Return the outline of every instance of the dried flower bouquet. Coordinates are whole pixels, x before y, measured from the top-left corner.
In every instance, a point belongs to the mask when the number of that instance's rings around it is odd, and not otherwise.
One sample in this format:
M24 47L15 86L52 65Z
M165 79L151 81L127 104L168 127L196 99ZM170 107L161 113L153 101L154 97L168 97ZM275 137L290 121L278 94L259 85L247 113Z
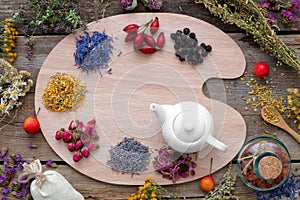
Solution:
M245 30L247 34L252 35L254 40L260 47L264 51L277 58L280 63L284 63L292 67L300 73L300 62L299 58L294 50L285 45L285 43L277 36L275 32L268 23L268 20L265 16L261 8L257 3L252 0L195 0L195 3L203 3L208 10L214 15L222 19L224 23L234 24L240 28Z

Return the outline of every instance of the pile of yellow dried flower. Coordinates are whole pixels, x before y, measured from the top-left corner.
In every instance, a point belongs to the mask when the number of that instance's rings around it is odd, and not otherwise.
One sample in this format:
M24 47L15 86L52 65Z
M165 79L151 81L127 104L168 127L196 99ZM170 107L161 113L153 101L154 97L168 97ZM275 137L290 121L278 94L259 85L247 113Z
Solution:
M14 24L14 20L10 18L6 18L4 21L0 22L0 31L1 33L0 38L0 42L1 50L0 48L1 56L1 57L8 61L11 65L14 62L16 57L17 57L17 53L13 51L15 44L16 36L18 35L18 31L15 29Z
M157 200L162 199L162 197L174 200L177 200L182 199L175 194L170 194L167 190L157 183L155 181L153 178L146 178L144 181L144 185L138 187L138 193L132 193L128 199L129 200Z
M48 110L59 112L70 111L74 111L83 104L85 97L86 89L86 85L82 83L72 75L58 72L51 76L46 88L44 89L43 98L43 103Z

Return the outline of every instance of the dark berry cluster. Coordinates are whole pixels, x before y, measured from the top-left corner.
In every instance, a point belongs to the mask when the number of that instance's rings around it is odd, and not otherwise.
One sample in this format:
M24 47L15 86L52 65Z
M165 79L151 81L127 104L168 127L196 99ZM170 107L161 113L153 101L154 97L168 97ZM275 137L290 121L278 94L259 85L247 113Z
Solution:
M194 32L191 32L189 28L184 28L182 31L178 30L170 35L171 39L174 40L175 44L174 43L175 55L180 59L178 60L183 61L187 60L189 64L194 65L200 64L203 62L203 58L207 56L208 52L209 52L213 49L211 45L207 45L204 43L198 44L198 41Z

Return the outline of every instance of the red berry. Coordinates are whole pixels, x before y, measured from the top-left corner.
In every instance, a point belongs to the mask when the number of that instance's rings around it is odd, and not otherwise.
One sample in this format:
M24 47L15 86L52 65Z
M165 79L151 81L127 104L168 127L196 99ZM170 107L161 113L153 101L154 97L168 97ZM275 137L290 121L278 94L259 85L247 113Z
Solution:
M128 33L132 33L137 32L137 31L139 27L137 24L130 24L126 26L123 28L123 32L124 31Z
M254 67L254 73L255 73L257 77L261 78L267 76L269 72L269 66L264 62L258 62Z
M143 45L139 50L144 54L151 54L156 52L156 49L155 48L148 45Z
M162 49L165 44L165 39L164 32L161 32L157 38L157 47L161 49L161 47Z
M210 176L207 176L203 177L200 181L200 188L204 191L208 192L212 190L213 190L214 186L215 186L215 182L213 178Z
M156 42L153 37L147 34L144 34L144 37L146 42L149 46L154 47L156 46Z
M31 117L29 117L24 121L23 126L24 131L25 131L29 134L34 135L38 133L40 129L40 125L39 121L35 118Z
M134 47L137 48L144 42L144 32L140 32L142 33L137 34L135 38L134 39Z
M155 17L155 18L151 24L150 25L150 30L151 34L155 34L159 28L159 21L158 17Z

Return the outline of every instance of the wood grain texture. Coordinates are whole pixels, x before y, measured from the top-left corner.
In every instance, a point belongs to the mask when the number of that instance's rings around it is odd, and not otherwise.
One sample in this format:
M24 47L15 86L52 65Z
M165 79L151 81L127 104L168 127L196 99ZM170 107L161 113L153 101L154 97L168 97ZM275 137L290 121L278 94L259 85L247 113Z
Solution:
M277 133L277 138L283 142L289 149L293 161L292 165L293 169L299 168L300 153L300 145L285 132L273 126L263 123L258 111L254 111L246 106L242 96L251 97L248 93L247 79L254 78L253 69L255 62L249 55L250 53L256 58L269 64L271 69L269 76L265 79L260 80L261 83L269 83L268 85L273 88L273 92L277 95L282 94L287 95L286 87L299 87L300 83L300 76L292 69L288 65L276 66L276 59L261 51L258 46L254 43L251 37L247 36L239 29L233 25L224 24L221 20L210 15L208 11L201 5L195 5L193 1L189 0L175 0L173 1L164 1L163 12L179 13L195 17L210 23L224 31L237 43L242 50L246 58L247 64L246 73L244 76L245 80L238 79L230 80L209 79L204 86L204 94L210 98L216 99L229 105L236 109L242 115L245 120L247 128L247 141L254 137L264 135L264 130ZM23 131L22 124L26 117L34 115L35 111L34 105L35 91L33 86L28 95L21 100L25 103L19 111L17 117L14 122L1 131L0 147L5 146L9 147L11 153L20 152L24 158L38 158L45 162L50 159L58 162L59 166L57 170L64 175L77 190L82 193L87 200L120 199L127 199L130 193L138 191L136 186L115 185L92 179L82 174L75 170L62 160L50 147L42 134L35 135L34 137L30 136ZM39 33L42 35L31 37L35 42L33 59L30 61L26 60L27 51L25 43L29 41L25 37L19 36L17 40L16 50L18 54L18 58L14 64L19 70L25 69L32 73L32 78L36 84L38 72L44 61L50 52L65 36L56 34L51 33ZM168 190L188 199L204 199L204 193L199 188L199 180L181 184L166 186ZM79 1L81 16L88 22L101 18L101 11L102 5L95 0L89 0L85 1ZM299 23L294 26L282 27L283 32L279 32L280 37L286 44L294 49L300 57L300 34L294 30L299 30ZM0 19L10 16L14 12L18 11L20 5L28 4L27 0L18 0L12 1L6 0L2 0L0 7ZM235 186L235 194L241 199L256 199L252 191L238 180ZM111 7L107 8L104 17L125 13L121 8L118 1L111 1ZM218 184L225 171L225 167L212 175ZM219 95L220 90L218 89L220 84L224 84L226 89L226 99ZM141 5L140 3L134 12L150 12ZM39 147L35 149L28 149L27 145L30 141ZM287 119L289 124L296 130L296 125L292 119ZM34 15L30 14L26 16L27 21L31 19ZM22 26L17 26L18 31L22 33ZM7 198L13 200L18 198L10 196ZM184 10L179 12L179 5ZM6 125L4 120L0 125ZM89 12L85 11L90 8ZM1 193L0 197L4 197Z

